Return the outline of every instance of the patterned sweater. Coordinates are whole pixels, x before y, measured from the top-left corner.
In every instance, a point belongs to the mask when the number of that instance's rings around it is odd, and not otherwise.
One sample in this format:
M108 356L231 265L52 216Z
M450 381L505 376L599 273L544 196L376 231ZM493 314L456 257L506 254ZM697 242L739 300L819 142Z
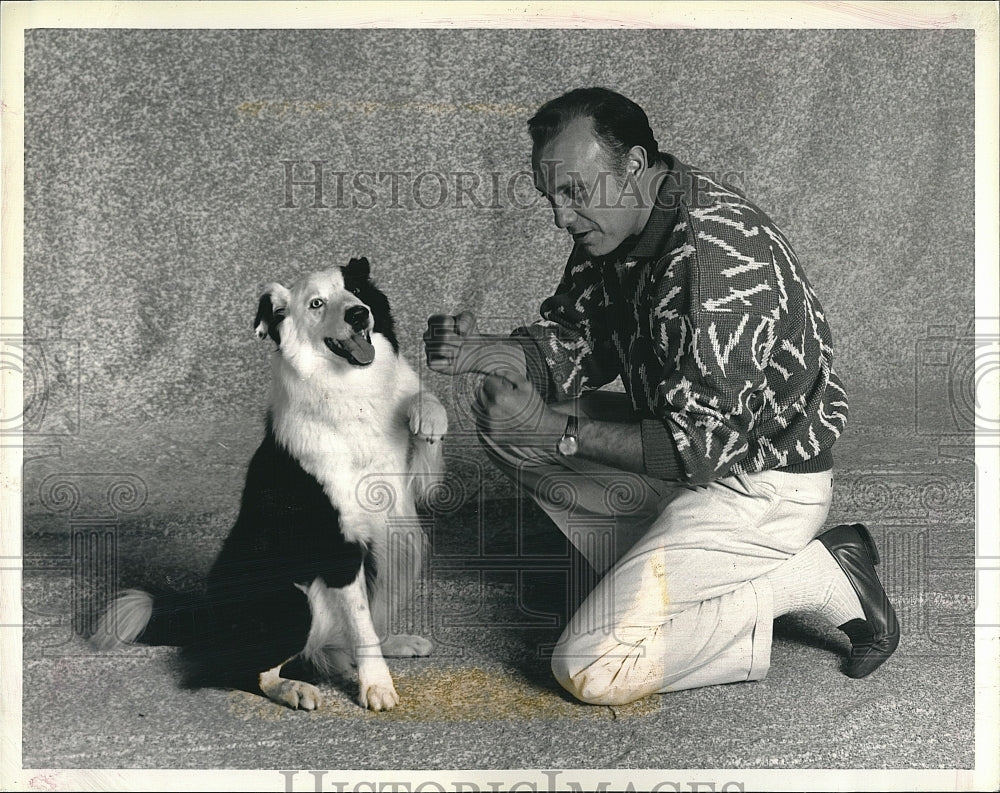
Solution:
M621 378L641 425L646 471L653 476L699 484L730 474L782 469L797 472L822 471L832 467L831 447L847 425L848 410L845 391L833 370L833 339L821 306L786 238L765 214L744 197L667 156L668 172L645 230L605 257L590 259L578 245L573 249L556 293L541 304L541 320L513 332L525 348L531 380L548 401L572 398Z

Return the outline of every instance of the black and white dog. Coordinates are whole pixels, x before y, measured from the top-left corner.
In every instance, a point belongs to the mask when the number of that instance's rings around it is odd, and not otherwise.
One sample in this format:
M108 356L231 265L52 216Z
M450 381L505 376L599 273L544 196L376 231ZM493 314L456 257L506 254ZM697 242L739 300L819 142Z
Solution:
M281 705L312 710L320 704L320 690L301 678L311 674L345 673L356 664L361 705L376 711L392 708L399 700L384 656L422 656L431 652L431 642L417 635L390 634L390 614L404 610L420 577L423 537L416 508L440 479L443 466L441 441L447 430L446 412L435 396L421 389L418 377L400 353L388 300L370 279L369 260L364 258L299 278L290 288L270 283L261 297L254 325L258 338L274 340L272 387L266 434L249 465L239 516L209 574L206 597L196 599L127 590L110 607L92 640L102 650L128 642L185 645L193 681L258 690Z

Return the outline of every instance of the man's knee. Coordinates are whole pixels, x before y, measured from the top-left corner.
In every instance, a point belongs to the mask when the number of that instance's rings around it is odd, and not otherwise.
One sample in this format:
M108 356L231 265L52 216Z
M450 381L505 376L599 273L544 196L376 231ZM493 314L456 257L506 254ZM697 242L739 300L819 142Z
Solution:
M565 635L553 652L551 667L553 674L560 685L577 699L587 704L602 705L624 705L642 698L649 693L630 687L614 669L629 666L628 648L621 645L607 653L595 653L591 650L589 655L583 655L587 651L570 641L565 641ZM621 657L615 658L621 652Z

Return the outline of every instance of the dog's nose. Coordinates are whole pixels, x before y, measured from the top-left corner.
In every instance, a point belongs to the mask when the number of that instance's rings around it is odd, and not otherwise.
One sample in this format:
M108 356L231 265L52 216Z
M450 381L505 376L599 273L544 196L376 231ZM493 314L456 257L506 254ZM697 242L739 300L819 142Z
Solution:
M356 305L347 309L344 316L346 321L354 331L360 331L367 328L369 315L369 311L367 307L362 305Z

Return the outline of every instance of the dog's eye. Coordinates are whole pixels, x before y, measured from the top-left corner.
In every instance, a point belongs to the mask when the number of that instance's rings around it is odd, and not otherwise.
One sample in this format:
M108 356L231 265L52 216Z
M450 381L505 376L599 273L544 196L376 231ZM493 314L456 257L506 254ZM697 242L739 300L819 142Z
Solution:
M360 296L360 287L354 286L350 287L349 286L349 291L356 296Z
M321 308L325 305L325 301L321 298L317 297L312 299L309 304L309 309L317 309Z

